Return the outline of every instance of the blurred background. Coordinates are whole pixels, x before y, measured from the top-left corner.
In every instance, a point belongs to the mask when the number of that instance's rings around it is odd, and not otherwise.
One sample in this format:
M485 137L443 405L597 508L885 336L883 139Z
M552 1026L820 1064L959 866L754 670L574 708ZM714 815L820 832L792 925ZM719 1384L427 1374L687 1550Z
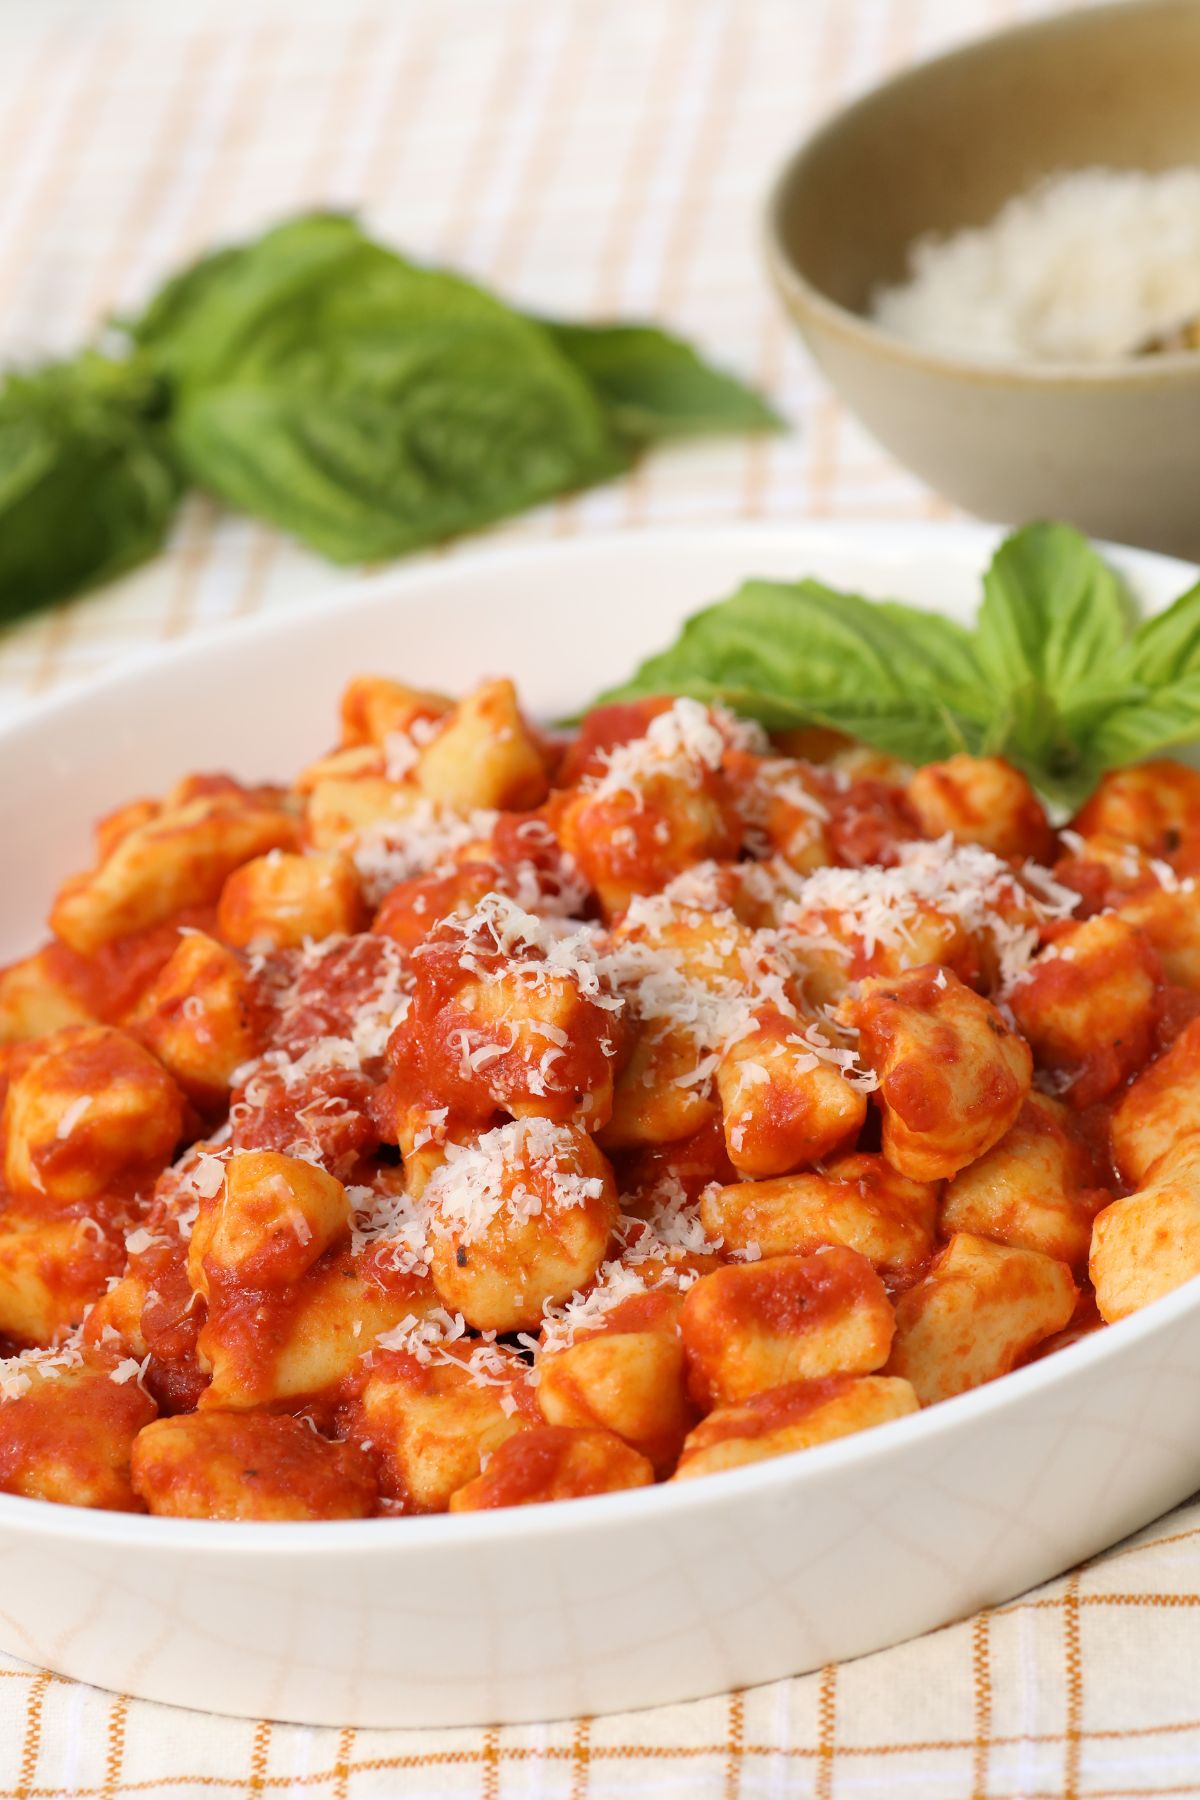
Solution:
M1054 9L1032 0L2 0L0 25L0 354L6 362L72 349L104 315L136 306L165 274L205 247L314 204L359 208L373 230L418 257L460 266L530 308L572 316L651 316L693 337L704 352L764 386L793 426L785 437L724 440L661 453L623 482L541 510L489 535L488 542L697 519L942 516L951 510L893 464L844 415L805 357L765 277L758 234L765 186L784 153L817 118L896 67L964 38ZM186 505L166 555L117 585L0 635L0 701L39 692L134 649L352 579L249 521L224 517L202 499Z

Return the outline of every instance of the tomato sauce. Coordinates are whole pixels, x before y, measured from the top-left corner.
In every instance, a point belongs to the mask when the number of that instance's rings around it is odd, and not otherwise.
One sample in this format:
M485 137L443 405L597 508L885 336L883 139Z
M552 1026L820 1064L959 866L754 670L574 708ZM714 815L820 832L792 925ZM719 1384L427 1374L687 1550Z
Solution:
M631 702L622 702L597 708L588 713L566 751L556 774L555 785L561 787L574 786L586 777L602 777L607 766L607 756L618 746L642 737L652 719L671 708L673 702L670 696L658 696Z
M893 867L898 860L897 847L920 836L915 816L900 790L882 781L866 778L841 786L831 782L822 796L829 815L825 823L826 837L835 858L842 865L852 867L878 866Z
M799 1424L816 1410L852 1391L859 1377L847 1375L833 1376L792 1382L753 1396L721 1416L712 1416L707 1428L701 1428L705 1446L723 1438L756 1439Z
M52 1381L36 1381L32 1391L5 1406L3 1431L0 1435L0 1490L41 1498L87 1504L125 1511L141 1510L128 1482L128 1447L135 1433L155 1417L155 1405L134 1380L114 1382L107 1367L102 1366L86 1380L71 1370Z

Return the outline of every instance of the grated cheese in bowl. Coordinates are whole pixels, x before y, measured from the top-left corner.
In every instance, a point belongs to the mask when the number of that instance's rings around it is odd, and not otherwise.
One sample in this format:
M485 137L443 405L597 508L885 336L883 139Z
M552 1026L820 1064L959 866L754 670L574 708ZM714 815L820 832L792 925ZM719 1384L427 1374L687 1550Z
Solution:
M986 226L920 239L911 247L907 279L874 293L869 314L882 328L931 351L990 361L1106 362L1187 343L1200 313L1200 167L1179 167L1152 173L1096 167L1057 174L1009 201Z

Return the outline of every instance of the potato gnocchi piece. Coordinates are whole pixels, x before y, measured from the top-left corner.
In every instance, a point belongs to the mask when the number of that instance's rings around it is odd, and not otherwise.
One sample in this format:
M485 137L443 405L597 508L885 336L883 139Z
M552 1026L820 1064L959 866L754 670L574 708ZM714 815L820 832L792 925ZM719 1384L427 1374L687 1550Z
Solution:
M978 985L988 946L968 933L961 920L922 900L906 915L903 934L886 941L864 936L852 918L832 908L794 904L785 908L784 929L794 936L806 967L805 991L812 1005L835 1007L867 976L894 977L928 964L948 970L969 986Z
M60 890L49 917L52 930L75 950L87 955L116 939L163 922L186 909L216 901L226 877L241 864L274 848L291 849L298 838L296 820L280 807L240 792L204 795L164 809L124 834L93 871L70 878Z
M353 678L343 691L340 704L341 742L343 748L384 745L390 734L408 732L418 720L436 721L453 710L454 701L439 693L415 688L389 678L366 675Z
M62 1504L121 1511L142 1510L131 1480L131 1451L138 1434L156 1417L156 1406L129 1372L104 1366L56 1366L53 1360L23 1359L21 1365L26 1390L0 1402L0 1491Z
M1106 1207L1094 1220L1089 1270L1100 1314L1106 1323L1113 1323L1179 1287L1200 1272L1200 1135L1184 1137L1153 1164L1152 1173L1140 1189Z
M0 1211L0 1333L24 1345L47 1346L81 1323L89 1307L104 1295L107 1282L119 1276L125 1261L124 1232L118 1227L105 1225L86 1214L53 1217L17 1204Z
M818 1054L793 1021L769 1012L752 1032L740 1038L724 1053L715 1075L721 1103L727 1152L738 1172L748 1177L779 1176L853 1146L867 1117L867 1096L848 1081L842 1070ZM817 1042L828 1044L824 1033L817 1032Z
M837 1245L806 1256L778 1256L743 1265L729 1264L701 1277L687 1292L679 1317L691 1395L702 1409L747 1399L755 1393L795 1381L835 1374L866 1374L881 1368L889 1356L895 1320L886 1290L864 1256Z
M323 1438L300 1419L257 1413L225 1413L212 1411L158 1420L141 1430L132 1448L132 1483L137 1495L151 1513L171 1517L217 1520L289 1521L362 1518L374 1511L377 1488L368 1458L353 1445Z
M126 1032L106 1026L70 1027L41 1042L31 1061L10 1085L4 1109L4 1177L13 1196L51 1208L95 1202L109 1205L128 1196L162 1170L182 1135L184 1110L180 1091L158 1059Z
M1043 863L1049 860L1054 839L1045 812L1026 777L1003 759L962 754L919 768L907 783L906 797L925 836L936 839L947 833L959 844L978 844L1002 858L1030 858Z
M730 1251L758 1250L763 1257L809 1253L825 1245L841 1245L866 1257L875 1269L893 1278L915 1274L932 1253L939 1195L939 1184L915 1182L897 1173L881 1155L855 1154L830 1161L822 1171L709 1188L700 1199L699 1214L707 1234Z
M150 1351L142 1327L142 1317L149 1295L149 1286L144 1275L127 1272L110 1277L111 1283L90 1307L82 1321L81 1341L86 1348L94 1352L119 1352L123 1357L142 1362ZM123 1264L125 1259L121 1256L113 1259Z
M1125 1092L1111 1116L1111 1139L1115 1162L1124 1180L1141 1185L1145 1182L1160 1159L1167 1155L1179 1141L1200 1131L1200 1018L1187 1027L1165 1053L1149 1064Z
M618 1215L616 1188L608 1162L587 1135L577 1127L525 1120L485 1135L476 1145L460 1149L432 1178L423 1195L431 1207L432 1278L442 1301L452 1313L459 1312L477 1331L536 1331L546 1305L562 1302L591 1281L603 1261Z
M1069 1075L1071 1103L1081 1107L1104 1098L1148 1058L1154 1041L1156 1002L1162 978L1161 965L1147 938L1117 913L1102 913L1064 931L1038 958L1010 996L1011 1009L1041 1066Z
M150 1049L186 1095L203 1109L215 1109L227 1098L235 1070L263 1048L253 987L241 961L226 947L205 934L195 930L180 938L178 946L141 998L128 1021L130 1030Z
M897 1300L895 1341L885 1373L910 1381L923 1407L1005 1375L1044 1339L1065 1328L1073 1315L1078 1292L1067 1265L1030 1249L998 1244L966 1233L954 1234L925 1279Z
M1107 1197L1091 1185L1089 1159L1070 1134L1067 1110L1046 1096L1031 1092L1012 1127L990 1151L956 1175L946 1187L939 1222L943 1237L962 1232L1004 1244L1038 1251L1074 1266L1087 1262L1094 1213Z
M827 782L809 763L788 757L759 757L736 751L725 758L725 767L735 792L738 809L749 837L759 839L763 848L781 857L788 867L803 875L834 861L826 829L829 816Z
M599 1141L607 1151L669 1145L691 1137L720 1115L716 1104L692 1078L699 1059L694 1041L685 1030L656 1026L642 1030L636 1037L630 1053L614 1083L611 1116L599 1134Z
M349 853L364 834L378 830L400 829L423 804L419 792L411 785L375 775L334 775L315 781L307 793L304 817L304 843L314 851L331 854Z
M1142 934L1158 956L1165 980L1194 992L1200 991L1200 906L1196 892L1187 887L1173 890L1155 887L1118 902L1115 909L1118 916Z
M577 1498L651 1485L655 1476L650 1462L609 1431L543 1425L509 1436L492 1455L484 1471L452 1495L449 1510L454 1513Z
M1151 856L1169 861L1200 822L1200 772L1171 759L1158 759L1106 773L1071 823L1074 829L1085 837L1103 834L1139 848Z
M0 1044L13 1044L48 1036L66 1027L97 1023L96 1014L78 980L72 980L63 966L65 946L52 944L0 971Z
M378 1336L433 1310L439 1302L431 1283L416 1279L386 1290L360 1273L350 1255L333 1251L287 1289L273 1292L231 1286L227 1294L210 1294L207 1317L197 1339L202 1365L211 1370L211 1382L198 1401L202 1409L240 1410L297 1405L311 1399L328 1399L350 1374Z
M370 778L385 778L387 774L387 758L381 745L366 744L342 748L330 752L304 767L295 777L293 791L300 801L306 801L320 784L327 781L346 782Z
M537 807L545 799L549 785L545 762L519 710L512 681L498 680L482 684L441 721L438 731L420 751L413 771L416 784L422 795L462 812L498 808L523 811Z
M617 919L638 895L657 893L699 861L735 858L743 831L731 790L721 774L715 747L710 761L694 756L684 747L677 755L641 753L640 746L625 746L604 780L574 789L563 804L559 820L559 841L598 897L606 918Z
M944 969L924 967L890 979L870 978L839 1010L842 1021L860 1031L860 1059L878 1074L884 1156L899 1173L922 1183L949 1178L990 1149L1012 1125L1031 1083L1032 1059L1028 1045L1007 1024L997 1008Z
M518 964L483 977L467 976L441 1007L432 1030L439 1057L427 1051L427 1074L445 1091L464 1080L485 1097L484 1113L500 1110L519 1117L574 1121L594 1132L610 1119L613 1107L613 1062L604 1045L615 1035L611 1017L582 992L575 976L538 967L535 987L529 981L530 964Z
M413 877L397 883L385 896L375 916L371 930L392 939L409 953L423 943L435 925L444 919L468 917L496 886L497 868L491 862L466 860L441 873Z
M916 1412L920 1403L909 1382L897 1377L865 1375L837 1375L814 1380L799 1381L757 1393L741 1403L721 1406L709 1413L687 1436L673 1479L683 1480L740 1467L835 1440Z
M276 1152L252 1151L233 1155L225 1165L223 1185L214 1196L202 1198L188 1248L188 1273L193 1288L207 1299L215 1286L281 1290L298 1281L336 1241L350 1235L351 1211L345 1188L335 1177L308 1162Z
M548 1425L606 1428L648 1459L659 1476L673 1468L694 1413L686 1391L684 1348L677 1330L605 1330L583 1337L567 1347L538 1357L537 1402Z
M103 862L110 856L120 842L136 829L156 819L164 810L162 801L148 799L131 801L101 817L95 824L93 834L98 860Z
M355 1417L380 1472L381 1492L411 1513L446 1512L453 1494L475 1478L505 1439L539 1422L527 1381L528 1369L516 1353L496 1344L474 1354L468 1343L457 1356L453 1345L447 1347L444 1361L425 1366L410 1354L377 1351Z
M242 865L226 879L219 898L217 920L221 936L230 945L274 950L302 947L305 941L358 932L366 926L367 915L353 863L342 854L314 852L304 855L275 851Z

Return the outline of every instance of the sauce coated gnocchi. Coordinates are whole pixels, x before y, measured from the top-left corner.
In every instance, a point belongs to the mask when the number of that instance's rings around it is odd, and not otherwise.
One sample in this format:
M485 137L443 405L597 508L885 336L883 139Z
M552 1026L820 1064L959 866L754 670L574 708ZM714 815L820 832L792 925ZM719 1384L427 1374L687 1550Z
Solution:
M341 740L283 787L198 775L100 821L94 866L66 880L50 911L51 940L0 975L0 1489L58 1503L214 1519L310 1520L479 1510L609 1492L741 1467L905 1417L1080 1340L1200 1273L1200 911L1192 888L1200 837L1200 776L1160 762L1105 778L1069 829L1055 830L1025 778L997 759L962 756L915 771L822 732L774 739L718 708L666 698L596 710L569 743L531 726L509 681L491 680L460 700L365 676L343 695Z

